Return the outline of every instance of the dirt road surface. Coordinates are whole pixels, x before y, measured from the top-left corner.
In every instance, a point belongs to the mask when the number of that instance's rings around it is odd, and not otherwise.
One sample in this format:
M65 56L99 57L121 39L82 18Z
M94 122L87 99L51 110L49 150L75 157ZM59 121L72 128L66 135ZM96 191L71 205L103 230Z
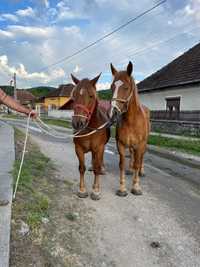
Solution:
M145 163L146 176L141 181L143 192L143 196L135 196L130 193L124 199L114 195L119 185L118 155L114 143L109 143L106 148L105 153L105 161L107 170L107 174L101 177L102 191L102 198L98 201L94 201L89 198L81 200L84 206L90 210L94 226L93 230L91 234L93 244L90 248L90 260L86 265L80 261L78 266L105 267L115 266L120 267L148 267L155 266L200 267L200 175L199 170L188 167L172 161L160 158L154 155L146 154ZM64 141L59 141L41 134L32 129L32 138L40 147L42 152L52 159L58 167L58 179L67 180L74 184L74 194L77 192L79 179L78 162L74 152L74 148L71 138ZM93 177L92 173L87 171L86 178L88 191L91 192ZM131 190L131 177L127 175L127 188ZM90 155L88 155L86 160L88 165L90 165ZM79 238L84 250L84 239ZM88 240L85 247L87 251ZM57 197L62 201L62 196Z

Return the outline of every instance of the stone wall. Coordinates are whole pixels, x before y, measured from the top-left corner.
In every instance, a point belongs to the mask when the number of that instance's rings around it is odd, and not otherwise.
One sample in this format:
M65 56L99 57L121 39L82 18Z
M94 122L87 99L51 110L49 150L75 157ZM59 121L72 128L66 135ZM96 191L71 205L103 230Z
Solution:
M185 135L189 136L200 137L200 122L179 121L165 120L153 120L152 118L151 123L151 131L156 132L181 135Z

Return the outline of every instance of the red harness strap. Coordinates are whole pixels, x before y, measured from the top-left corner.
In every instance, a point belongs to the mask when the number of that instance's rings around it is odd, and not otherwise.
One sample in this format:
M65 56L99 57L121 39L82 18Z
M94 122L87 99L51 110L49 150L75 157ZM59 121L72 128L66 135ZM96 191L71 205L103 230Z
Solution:
M95 104L92 106L91 110L87 108L87 107L81 104L75 104L74 107L74 112L77 108L83 110L86 114L86 116L89 122L93 113L97 102L95 100ZM74 115L77 116L81 116L79 113L78 115Z

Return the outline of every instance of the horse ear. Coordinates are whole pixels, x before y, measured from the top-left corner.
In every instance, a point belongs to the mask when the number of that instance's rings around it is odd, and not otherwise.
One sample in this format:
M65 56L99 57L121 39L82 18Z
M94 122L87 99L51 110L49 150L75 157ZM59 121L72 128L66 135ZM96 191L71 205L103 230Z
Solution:
M81 81L77 78L72 74L71 73L71 77L73 81L76 85Z
M94 86L95 86L98 80L101 75L101 72L100 74L91 80L90 79L90 83Z
M127 68L127 73L130 77L131 76L133 69L133 65L131 61L129 61Z
M115 76L117 72L117 71L114 67L112 63L110 64L112 75Z

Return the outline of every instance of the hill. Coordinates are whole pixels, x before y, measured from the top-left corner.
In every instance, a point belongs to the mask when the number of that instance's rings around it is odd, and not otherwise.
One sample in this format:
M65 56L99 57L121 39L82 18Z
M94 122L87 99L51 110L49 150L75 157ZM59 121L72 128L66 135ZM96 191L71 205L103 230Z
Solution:
M46 96L50 91L57 89L58 88L53 87L43 86L38 86L40 87L36 87L25 89L28 90L30 92L36 97ZM1 85L0 84L0 88L4 90L8 95L13 96L14 87L13 86Z
M49 92L54 90L58 88L45 86L40 86L38 87L29 88L26 90L29 90L33 95L37 97L46 96Z
M98 91L98 95L100 99L106 100L110 100L112 98L112 94L111 89L105 89L107 90L102 90Z
M5 91L5 93L11 96L13 96L14 92L13 94L14 90L14 87L13 86L1 85L0 84L0 88L4 91Z

